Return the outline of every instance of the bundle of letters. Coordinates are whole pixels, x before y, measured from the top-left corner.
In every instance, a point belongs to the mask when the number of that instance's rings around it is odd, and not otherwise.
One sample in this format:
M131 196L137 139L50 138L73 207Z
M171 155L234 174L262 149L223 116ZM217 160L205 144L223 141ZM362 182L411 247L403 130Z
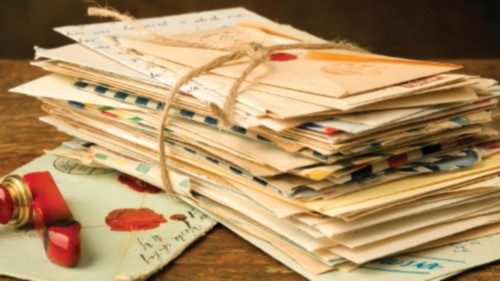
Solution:
M164 127L166 159L159 158L158 130L161 115L171 87L189 72L224 54L225 50L173 46L152 40L129 22L119 21L55 28L78 43L51 49L36 48L36 59L32 64L52 73L13 89L13 91L39 97L47 114L41 120L76 138L53 152L90 164L110 167L163 188L159 162L165 160L175 193L178 197L204 212L307 278L318 280L399 280L436 280L500 257L500 144L495 127L495 118L500 88L494 80L462 73L459 65L399 58L347 49L292 49L270 53L268 58L246 77L237 93L231 123L227 124L212 111L212 104L222 108L233 84L250 62L250 58L242 57L198 75L183 85L175 97ZM266 46L280 44L321 43L325 40L290 26L274 22L242 8L229 9L139 20L141 27L167 38L224 47L254 43ZM189 184L175 183L175 175L190 176ZM461 253L457 245L472 248Z

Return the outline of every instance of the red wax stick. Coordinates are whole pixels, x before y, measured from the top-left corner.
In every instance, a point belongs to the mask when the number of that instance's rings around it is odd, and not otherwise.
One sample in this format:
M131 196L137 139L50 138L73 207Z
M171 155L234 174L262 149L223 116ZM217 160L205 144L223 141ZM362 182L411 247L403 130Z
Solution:
M23 227L32 222L37 230L43 238L44 245L48 258L55 263L64 266L73 266L79 261L81 254L81 245L79 234L81 228L79 223L75 221L71 212L57 186L49 172L33 172L25 175L21 178L16 176L12 176L6 177L0 186L0 223L4 224L8 223L19 227Z

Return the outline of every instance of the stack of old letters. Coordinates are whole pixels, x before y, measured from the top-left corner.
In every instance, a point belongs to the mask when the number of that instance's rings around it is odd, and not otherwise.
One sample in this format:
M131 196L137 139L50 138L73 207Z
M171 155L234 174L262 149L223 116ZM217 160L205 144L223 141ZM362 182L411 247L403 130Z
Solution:
M159 159L158 127L171 87L187 73L228 52L221 49L174 46L151 40L128 22L107 23L55 28L78 43L53 49L37 48L35 65L53 73L18 87L12 91L39 97L48 115L40 119L77 138L54 153L114 168L158 186L163 187L159 163L166 160L173 189L179 197L200 209L306 277L321 280L335 276L339 280L357 280L379 276L378 280L401 280L405 269L410 280L441 278L475 265L497 259L500 245L500 200L500 145L492 122L500 93L500 88L494 80L462 74L459 65L398 58L344 49L294 49L273 52L243 82L237 94L231 124L227 124L211 109L214 105L223 108L231 88L252 59L243 57L196 76L184 85L175 97L164 127L166 159ZM151 32L168 38L226 48L240 44L258 43L263 46L303 43L320 43L325 41L290 26L279 24L240 8L141 20L137 22ZM445 260L453 251L453 243L470 240L483 242L473 257L456 255L456 263ZM190 184L175 182L176 174L189 175ZM400 264L420 264L404 268ZM388 260L380 258L401 254Z

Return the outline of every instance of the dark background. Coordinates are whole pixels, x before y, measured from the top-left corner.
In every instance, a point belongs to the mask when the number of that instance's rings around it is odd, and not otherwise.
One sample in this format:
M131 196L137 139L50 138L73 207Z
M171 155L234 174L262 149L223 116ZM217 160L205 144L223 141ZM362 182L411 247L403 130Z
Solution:
M286 0L225 1L219 0L97 0L93 3L107 4L123 12L128 12L137 17L149 17L228 7L242 6L282 23L286 23L328 39L348 39L377 53L416 58L489 58L500 57L500 1L490 0L399 0L348 0L340 1L300 0L302 1ZM79 0L0 0L0 58L33 58L33 45L44 47L54 47L71 42L51 29L56 26L95 22L102 20L86 17L86 8L91 2Z

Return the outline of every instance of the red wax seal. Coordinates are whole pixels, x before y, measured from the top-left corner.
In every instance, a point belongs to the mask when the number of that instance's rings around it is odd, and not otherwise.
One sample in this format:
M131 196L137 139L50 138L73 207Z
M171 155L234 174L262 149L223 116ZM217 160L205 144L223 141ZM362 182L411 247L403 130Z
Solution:
M119 182L120 182L126 185L130 188L136 191L144 193L149 193L153 194L162 192L162 190L155 186L141 180L132 176L125 174L120 174L118 177Z
M332 135L339 132L340 130L333 127L327 127L326 126L325 131L327 135Z
M272 53L270 56L270 60L273 61L286 61L293 60L297 59L297 56L293 54L282 52L275 52L277 53Z
M161 224L167 221L163 215L159 214L148 208L139 208L137 209L129 208L115 210L109 213L105 219L106 224L110 226L111 230L118 231L136 231L153 229L157 227Z
M7 224L12 218L14 214L14 205L12 197L5 187L2 185L0 185L0 224Z

